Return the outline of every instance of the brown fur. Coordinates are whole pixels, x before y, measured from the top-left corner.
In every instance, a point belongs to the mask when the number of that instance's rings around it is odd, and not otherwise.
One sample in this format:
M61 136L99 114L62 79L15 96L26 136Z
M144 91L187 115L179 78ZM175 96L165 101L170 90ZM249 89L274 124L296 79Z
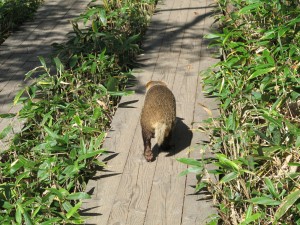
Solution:
M176 115L176 105L175 98L172 92L168 88L164 82L160 81L149 81L146 86L147 91L144 104L141 115L141 121L142 133L144 144L144 154L147 161L153 161L153 155L151 147L151 138L155 137L157 139L157 143L161 148L166 149L170 147L170 141L175 123Z

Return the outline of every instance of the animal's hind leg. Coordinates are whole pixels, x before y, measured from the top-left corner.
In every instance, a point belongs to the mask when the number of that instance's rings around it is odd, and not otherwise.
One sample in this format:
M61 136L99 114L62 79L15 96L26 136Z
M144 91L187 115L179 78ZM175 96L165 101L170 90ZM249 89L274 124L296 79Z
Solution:
M151 149L151 139L153 136L154 135L150 132L143 129L142 128L142 133L144 145L144 153L145 159L149 162L153 160L153 153Z
M165 138L163 142L160 147L162 150L168 150L172 148L173 146L172 144L171 146L172 133L174 132L170 131L169 133Z

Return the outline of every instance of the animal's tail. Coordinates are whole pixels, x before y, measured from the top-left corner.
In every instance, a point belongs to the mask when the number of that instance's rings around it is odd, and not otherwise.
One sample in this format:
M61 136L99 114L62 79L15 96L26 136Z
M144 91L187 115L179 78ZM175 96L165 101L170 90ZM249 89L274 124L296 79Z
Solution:
M166 135L167 125L164 123L157 123L155 127L155 137L157 141L157 144L160 146L163 142L167 134Z

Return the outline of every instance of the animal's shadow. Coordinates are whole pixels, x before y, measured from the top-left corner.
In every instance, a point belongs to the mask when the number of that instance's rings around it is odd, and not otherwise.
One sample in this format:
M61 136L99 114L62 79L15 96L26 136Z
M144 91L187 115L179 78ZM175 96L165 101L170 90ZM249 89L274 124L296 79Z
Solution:
M155 160L160 152L168 152L167 157L173 156L190 146L193 135L192 131L190 129L183 121L185 119L177 117L176 120L177 120L175 128L172 135L171 144L172 147L168 150L160 149L156 143L152 149L154 157L153 161L154 160Z

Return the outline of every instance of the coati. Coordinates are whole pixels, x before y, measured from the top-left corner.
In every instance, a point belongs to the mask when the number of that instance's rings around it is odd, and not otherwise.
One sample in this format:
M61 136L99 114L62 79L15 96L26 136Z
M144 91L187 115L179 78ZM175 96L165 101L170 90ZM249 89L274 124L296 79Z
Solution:
M174 95L164 82L160 81L151 81L146 84L146 95L144 105L141 114L141 119L140 121L142 130L142 134L144 145L144 156L148 162L153 160L153 155L151 147L151 138L156 138L159 147L165 150L170 148L170 140L172 136L172 132L175 125L176 115L176 104Z

